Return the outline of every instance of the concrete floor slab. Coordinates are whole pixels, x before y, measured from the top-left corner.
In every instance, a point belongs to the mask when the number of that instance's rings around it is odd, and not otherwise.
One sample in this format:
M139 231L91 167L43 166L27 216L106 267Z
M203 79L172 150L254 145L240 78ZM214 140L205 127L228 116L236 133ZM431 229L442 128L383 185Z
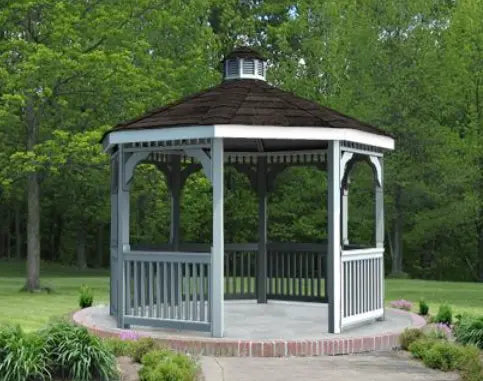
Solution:
M274 301L270 301L266 304L259 304L254 301L226 301L225 306L225 338L256 340L295 340L358 337L382 334L388 332L401 331L413 324L411 315L388 309L386 313L385 320L350 328L338 335L328 333L328 304ZM90 311L87 321L97 326L112 329L116 329L116 321L108 312L108 307L100 307ZM179 334L183 336L198 337L210 337L209 333L193 331L180 331L172 329L165 329L133 326L130 328L140 332L149 332L152 337L163 337L167 334Z
M427 368L419 362L411 359L405 352L378 352L380 353L324 357L263 358L250 358L202 357L201 362L203 374L206 381L284 381L293 380L316 381L345 381L349 380L366 381L454 381L459 380L458 374L451 372L445 373Z

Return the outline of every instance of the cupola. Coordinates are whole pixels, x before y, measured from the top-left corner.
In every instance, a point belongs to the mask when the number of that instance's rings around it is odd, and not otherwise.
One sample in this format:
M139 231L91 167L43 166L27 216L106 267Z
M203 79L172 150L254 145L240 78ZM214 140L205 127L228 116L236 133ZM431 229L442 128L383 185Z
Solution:
M249 47L237 47L232 52L227 55L223 61L224 80L245 79L254 79L266 81L266 69L267 65L266 60L262 55L255 50Z

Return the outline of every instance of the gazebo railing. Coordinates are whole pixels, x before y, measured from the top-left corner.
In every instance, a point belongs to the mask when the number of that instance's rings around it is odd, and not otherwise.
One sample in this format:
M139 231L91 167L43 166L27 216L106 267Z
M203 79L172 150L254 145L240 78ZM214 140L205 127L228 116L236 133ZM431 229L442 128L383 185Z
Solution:
M342 327L349 326L366 320L375 319L382 317L384 313L383 305L384 295L383 285L384 279L383 248L371 248L367 249L343 250L342 255L341 283L342 287L341 293L342 301Z
M189 252L133 251L128 251L123 254L124 268L123 280L124 284L124 324L141 325L209 331L211 327L210 304L210 292L211 284L210 273L211 253Z
M267 248L267 298L271 299L286 300L312 301L327 302L327 296L325 279L326 275L326 244L296 243L268 243ZM225 245L224 270L225 299L257 299L256 285L258 245L254 243Z
M256 286L258 244L247 243L245 244L225 244L224 267L224 275L225 299L257 299Z
M267 247L267 298L271 299L303 301L327 302L327 297L326 269L327 249L326 244L298 243L270 243Z

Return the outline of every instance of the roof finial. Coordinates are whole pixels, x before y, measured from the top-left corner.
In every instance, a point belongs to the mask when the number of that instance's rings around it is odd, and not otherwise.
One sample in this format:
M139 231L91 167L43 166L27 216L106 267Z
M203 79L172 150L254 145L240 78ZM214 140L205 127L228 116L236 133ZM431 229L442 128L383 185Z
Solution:
M242 46L236 48L224 58L223 62L224 72L224 80L241 79L254 79L266 81L266 69L267 67L266 60L262 55L252 48L246 46Z

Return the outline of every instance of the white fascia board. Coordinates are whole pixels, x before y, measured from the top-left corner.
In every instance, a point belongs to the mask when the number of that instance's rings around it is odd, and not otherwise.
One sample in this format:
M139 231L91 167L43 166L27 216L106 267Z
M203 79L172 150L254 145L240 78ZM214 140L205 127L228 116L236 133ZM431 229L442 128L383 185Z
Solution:
M347 141L369 145L391 150L395 149L395 143L393 138L387 136L375 134L353 129L322 127L308 127L298 126L292 127L270 126L234 125L225 125L219 124L214 126L214 131L215 137L232 138L267 139L311 140L320 140L329 141L334 140Z
M108 151L112 146L118 144L157 141L164 141L184 139L223 138L268 139L311 140L318 140L329 141L334 140L347 141L369 145L391 150L395 147L394 139L390 137L353 129L348 129L324 127L291 127L218 124L219 125L197 126L169 127L150 129L122 130L110 132L103 140L104 151Z
M106 135L103 141L104 150L106 151L114 145L119 144L144 142L177 140L182 139L193 139L214 138L214 126L209 125L207 126L191 126L142 129L124 130L113 131Z

